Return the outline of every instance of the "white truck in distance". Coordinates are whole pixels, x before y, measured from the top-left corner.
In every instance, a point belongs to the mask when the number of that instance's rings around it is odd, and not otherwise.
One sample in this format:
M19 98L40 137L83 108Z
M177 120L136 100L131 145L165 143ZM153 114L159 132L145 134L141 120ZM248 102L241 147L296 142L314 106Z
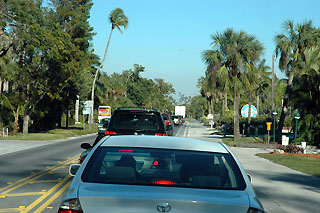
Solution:
M186 107L184 106L175 106L175 115L179 115L183 116L184 119L185 117Z

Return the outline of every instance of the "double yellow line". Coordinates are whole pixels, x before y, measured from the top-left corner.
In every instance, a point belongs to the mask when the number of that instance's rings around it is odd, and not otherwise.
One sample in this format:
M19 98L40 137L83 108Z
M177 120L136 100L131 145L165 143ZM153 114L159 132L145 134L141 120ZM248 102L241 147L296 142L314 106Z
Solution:
M62 188L42 205L36 210L32 212L41 212L47 207L58 197L65 191L70 184L71 180L66 184L65 183L72 177L68 175L64 178L65 179L60 180L56 185L49 190L48 191L39 193L40 194L42 194L38 199L28 206L27 207L21 206L18 208L14 208L0 209L0 212L29 212L38 205L45 199L48 197L55 191L64 184L65 184ZM27 184L32 183L33 183L38 179L42 177L47 174L49 174L74 162L74 161L79 159L79 155L77 155L63 162L60 162L56 165L48 168L40 172L32 174L27 177L17 181L7 186L0 189L0 198L5 198L11 195L7 193L9 193L16 189L17 189ZM14 195L19 196L19 193ZM26 193L20 193L22 195Z

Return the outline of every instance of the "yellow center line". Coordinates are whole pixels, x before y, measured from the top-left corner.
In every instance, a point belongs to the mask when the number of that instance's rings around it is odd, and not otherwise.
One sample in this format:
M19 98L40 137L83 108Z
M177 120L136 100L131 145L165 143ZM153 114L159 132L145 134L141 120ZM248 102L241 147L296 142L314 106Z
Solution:
M35 209L34 213L39 213L44 212L42 211L46 208L55 200L70 186L71 182L70 180L67 184L66 184L58 191L49 199L42 205L36 210Z
M4 192L3 191L15 186L16 186L17 184L21 184L19 185L20 186L27 184L24 182L30 182L30 180L33 180L38 178L46 174L52 170L54 169L54 170L58 169L61 165L66 165L68 161L69 163L73 162L73 158L74 160L79 158L79 155L77 155L63 162L61 162L56 165L46 169L42 171L37 173L33 173L30 175L11 184L2 188L0 188L0 194L3 195L3 194L8 193L8 191ZM25 183L23 184L22 184L19 183ZM15 189L18 188L17 186ZM11 189L9 192L12 191Z
M11 186L6 188L8 188L7 190L2 192L3 193L0 193L1 195L5 195L10 192L27 184L30 182L31 182L47 174L51 171L55 171L55 170L59 169L59 166L53 166L52 169L47 171L45 170L47 172L40 172L39 175L36 176L32 178L30 178L26 181L16 181L19 182L18 186L16 182L11 185L9 185ZM68 161L63 161L65 162L61 165L66 165L72 161L73 160L66 160ZM74 157L74 158L78 157L78 155Z
M71 176L67 175L69 176L67 176L61 181L53 187L47 192L44 194L39 198L27 207L27 208L24 210L28 212L36 206L51 194L58 188L66 182Z
M59 179L54 179L56 180L46 180L32 181L28 182L28 184L44 183L59 182Z
M28 196L41 195L45 193L46 192L26 192L22 193L15 193L7 194L6 197L11 197L24 196Z

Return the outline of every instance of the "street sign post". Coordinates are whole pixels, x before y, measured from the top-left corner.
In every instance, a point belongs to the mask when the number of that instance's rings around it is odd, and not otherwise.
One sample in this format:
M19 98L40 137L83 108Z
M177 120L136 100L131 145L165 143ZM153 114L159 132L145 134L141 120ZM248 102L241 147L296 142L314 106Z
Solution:
M272 122L266 122L267 126L268 136L268 143L269 145L270 137L270 133L269 135L271 128L271 126Z
M83 122L83 128L85 131L85 115L89 115L89 116L91 115L92 107L92 101L83 101L81 102L82 106ZM91 131L90 118L88 119L89 123L89 128Z

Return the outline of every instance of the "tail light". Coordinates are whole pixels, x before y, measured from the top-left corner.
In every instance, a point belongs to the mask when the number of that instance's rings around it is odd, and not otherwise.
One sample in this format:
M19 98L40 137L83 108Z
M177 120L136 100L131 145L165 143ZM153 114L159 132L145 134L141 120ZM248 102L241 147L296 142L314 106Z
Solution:
M59 211L58 209L58 213L83 213L83 211L79 201L77 198L72 198L74 199L69 199L64 201L60 206Z
M166 180L156 180L158 181L153 181L153 184L162 185L175 185L176 183L172 181Z
M155 133L155 136L167 136L167 134L165 133Z
M87 156L81 156L79 160L80 164L82 164L86 157Z
M114 131L107 131L106 130L105 135L116 135L116 132Z

